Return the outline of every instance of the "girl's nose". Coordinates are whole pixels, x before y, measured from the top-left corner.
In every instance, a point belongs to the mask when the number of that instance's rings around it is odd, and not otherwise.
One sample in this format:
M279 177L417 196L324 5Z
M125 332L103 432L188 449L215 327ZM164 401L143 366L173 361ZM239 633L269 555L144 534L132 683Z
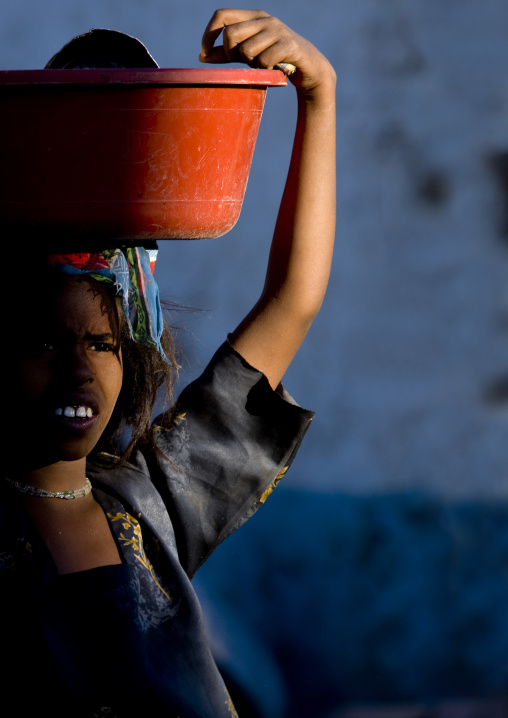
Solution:
M69 348L69 350L62 359L65 364L63 368L65 373L74 384L79 385L90 383L94 380L95 373L91 362L85 348L80 345L76 345Z

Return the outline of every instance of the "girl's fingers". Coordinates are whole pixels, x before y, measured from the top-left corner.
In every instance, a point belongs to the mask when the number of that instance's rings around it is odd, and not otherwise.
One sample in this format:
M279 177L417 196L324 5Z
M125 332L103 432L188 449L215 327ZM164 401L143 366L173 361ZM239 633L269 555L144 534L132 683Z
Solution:
M269 16L244 21L211 30L208 38L216 40L218 36L223 31L222 45L206 50L207 54L205 57L202 50L200 59L209 63L242 62L258 68L273 68L277 63L292 61L300 55L296 40L297 36L277 19Z
M265 20L256 19L226 26L223 31L222 42L223 51L229 62L244 62L250 65L257 56L270 42L270 38L264 30L264 24Z
M224 28L262 18L270 17L263 11L255 10L225 9L216 11L210 20L203 34L200 59L207 62L225 62L232 61L227 58L226 50L223 46L214 48L214 44Z
M298 88L308 91L313 91L330 80L334 82L335 74L330 64L312 44L291 30L278 19L258 10L223 9L215 12L208 25L203 36L200 61L208 63L244 62L252 67L270 69L282 63L282 68L290 77L293 84ZM213 46L222 32L222 45Z
M279 33L274 32L269 20L256 20L225 27L223 34L223 48L230 61L241 61L259 67L270 68L278 61L283 59L284 43Z

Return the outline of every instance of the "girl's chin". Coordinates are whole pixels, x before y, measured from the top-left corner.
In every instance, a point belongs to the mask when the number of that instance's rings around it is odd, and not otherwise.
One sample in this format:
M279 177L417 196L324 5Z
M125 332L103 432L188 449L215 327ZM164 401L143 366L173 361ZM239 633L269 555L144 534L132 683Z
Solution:
M74 462L84 460L89 456L94 449L98 441L98 437L90 437L59 442L45 440L40 436L34 441L27 441L26 436L23 442L15 441L9 444L15 465L24 467L28 470L38 467L47 466L62 462Z

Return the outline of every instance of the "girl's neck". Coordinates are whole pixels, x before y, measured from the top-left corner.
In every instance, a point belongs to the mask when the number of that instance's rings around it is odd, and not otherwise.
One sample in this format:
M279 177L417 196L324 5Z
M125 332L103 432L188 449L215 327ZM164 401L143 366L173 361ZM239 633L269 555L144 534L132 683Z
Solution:
M45 466L18 470L12 477L23 483L50 491L62 491L75 490L80 488L85 484L86 478L86 458L73 461L62 461Z

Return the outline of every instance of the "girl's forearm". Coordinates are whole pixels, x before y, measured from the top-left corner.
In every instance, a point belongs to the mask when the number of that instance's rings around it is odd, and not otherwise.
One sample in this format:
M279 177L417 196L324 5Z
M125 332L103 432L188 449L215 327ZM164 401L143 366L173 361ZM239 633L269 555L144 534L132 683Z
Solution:
M274 233L264 292L265 301L269 301L272 295L288 303L287 310L295 314L294 321L301 317L312 320L318 312L325 293L330 270L335 232L336 177L335 143L335 84L333 76L310 98L300 91L298 101L298 116L290 167Z
M335 233L336 195L335 122L335 76L332 70L328 78L310 94L299 90L297 127L288 175L275 228L264 289L258 302L233 334L232 339L235 348L251 363L266 374L274 387L278 384L303 340L323 301L329 277Z

